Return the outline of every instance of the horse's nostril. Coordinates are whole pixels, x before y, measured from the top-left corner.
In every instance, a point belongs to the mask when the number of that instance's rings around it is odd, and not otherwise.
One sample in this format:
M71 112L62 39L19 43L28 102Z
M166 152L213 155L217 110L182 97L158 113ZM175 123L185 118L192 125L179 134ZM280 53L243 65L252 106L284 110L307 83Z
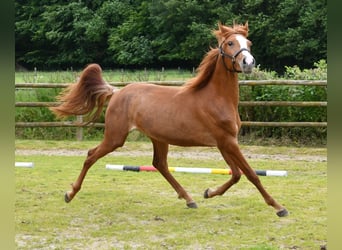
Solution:
M248 65L251 66L255 65L255 59L252 57L244 57L242 61L243 66L244 65Z

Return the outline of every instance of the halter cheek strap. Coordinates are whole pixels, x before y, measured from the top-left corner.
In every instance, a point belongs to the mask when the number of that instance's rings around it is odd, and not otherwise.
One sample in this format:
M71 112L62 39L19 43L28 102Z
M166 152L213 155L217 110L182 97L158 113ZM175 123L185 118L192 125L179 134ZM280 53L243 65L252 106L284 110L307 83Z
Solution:
M222 58L223 63L227 71L232 72L241 72L243 71L236 70L235 66L236 58L241 52L246 51L251 52L248 49L244 48L242 48L233 55L228 55L230 54L225 53L222 47L223 41L219 47L219 51ZM228 68L224 59L224 57L227 57L231 59L233 67L233 70L232 70Z

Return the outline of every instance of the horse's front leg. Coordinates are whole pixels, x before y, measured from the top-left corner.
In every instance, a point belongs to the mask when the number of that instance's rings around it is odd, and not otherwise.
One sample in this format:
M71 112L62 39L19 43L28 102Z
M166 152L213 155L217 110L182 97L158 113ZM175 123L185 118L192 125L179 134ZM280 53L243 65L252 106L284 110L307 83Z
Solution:
M209 188L205 190L204 194L204 198L211 198L218 195L223 195L230 187L239 182L239 181L241 177L241 173L240 169L236 166L229 155L229 153L223 149L221 150L220 150L223 157L230 168L231 170L231 178L225 183L214 190Z
M204 197L208 198L213 197L216 195L221 195L225 192L234 184L240 179L240 170L245 174L249 181L253 183L259 191L263 197L266 203L271 206L277 211L276 213L279 217L283 217L288 215L288 211L282 206L274 200L272 196L267 192L261 183L259 178L254 171L249 165L242 154L236 141L237 140L226 141L226 143L219 146L219 148L223 157L232 170L232 178L214 191L209 190L211 189L206 190Z

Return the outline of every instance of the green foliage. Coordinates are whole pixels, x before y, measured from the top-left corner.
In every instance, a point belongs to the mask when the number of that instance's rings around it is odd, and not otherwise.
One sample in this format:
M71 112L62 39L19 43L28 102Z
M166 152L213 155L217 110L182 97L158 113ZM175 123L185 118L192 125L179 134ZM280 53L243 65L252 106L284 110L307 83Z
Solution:
M217 27L218 20L230 26L234 21L243 23L248 21L250 28L249 36L253 43L253 53L261 68L283 73L285 65L293 66L297 64L299 68L311 68L314 62L327 58L327 1L263 0L226 1L218 0L207 1L191 0L171 0L165 1L159 0L147 1L143 0L133 1L126 0L102 1L21 1L15 0L15 31L16 63L29 68L38 67L42 69L48 69L83 68L85 64L96 62L106 67L147 67L160 65L170 67L196 67L210 46L215 47L217 43L211 31Z
M256 1L250 0L248 1L243 1L245 4L236 5L233 11L239 13L240 20L248 20L251 25L250 38L253 42L253 53L262 67L282 72L284 65L298 65L302 68L311 68L313 63L322 58L326 58L327 44L327 0L317 1L306 0L302 1L290 0L274 0L270 1L262 0Z
M133 20L128 20L128 21L119 26L117 29L112 29L109 39L109 49L113 54L112 58L120 65L124 65L139 66L151 63L153 59L153 51L151 46L151 42L148 38L144 36L143 32L139 32L139 27L136 27L138 23ZM142 35L136 35L139 33Z
M327 65L326 60L322 59L317 62L314 63L314 68L312 69L306 69L302 70L296 65L292 67L288 66L285 66L285 70L284 77L288 79L299 80L327 80Z
M241 100L250 101L295 101L299 102L310 101L327 101L327 91L326 87L308 86L274 86L262 86L244 87L240 92ZM295 121L299 122L303 121L310 122L327 122L327 107L269 107L262 107L240 107L241 119L247 121L272 121L287 122ZM327 132L326 128L281 128L275 127L269 128L265 127L260 129L242 128L241 135L249 134L253 134L257 137L266 138L278 138L284 140L289 140L295 143L302 143L307 144L311 141L321 144L326 144L326 138ZM327 79L327 65L325 60L321 60L315 64L315 68L300 70L298 66L291 67L287 66L284 75L284 79L297 80L322 80ZM254 75L264 77L257 69ZM268 74L266 71L266 75L272 76L272 72Z

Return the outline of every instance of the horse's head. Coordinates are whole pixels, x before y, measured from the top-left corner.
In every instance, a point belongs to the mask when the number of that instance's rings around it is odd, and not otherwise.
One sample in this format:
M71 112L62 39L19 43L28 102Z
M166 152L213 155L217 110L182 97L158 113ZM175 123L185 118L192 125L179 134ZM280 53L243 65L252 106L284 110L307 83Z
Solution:
M219 44L219 52L222 58L223 63L226 69L231 72L236 72L251 73L255 65L255 60L250 51L250 48L252 44L247 38L248 34L248 22L246 22L245 25L237 25L235 24L231 27L225 26L219 23L219 29L214 32L218 40Z

